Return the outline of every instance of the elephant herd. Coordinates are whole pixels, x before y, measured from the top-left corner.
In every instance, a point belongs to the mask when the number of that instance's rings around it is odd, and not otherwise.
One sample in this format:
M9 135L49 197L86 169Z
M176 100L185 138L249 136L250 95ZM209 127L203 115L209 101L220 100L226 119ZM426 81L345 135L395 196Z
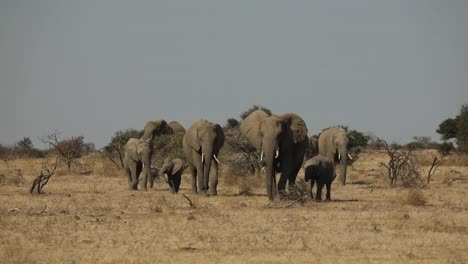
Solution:
M305 170L304 180L311 183L307 186L308 198L313 199L312 190L315 182L317 185L316 200L321 200L321 192L324 185L327 190L326 199L331 200L331 184L335 177L335 160L339 161L341 167L340 172L340 182L343 186L346 181L346 167L347 159L352 157L348 154L348 133L342 128L327 128L317 137L309 138L306 123L299 115L292 113L280 115L270 115L261 110L255 110L240 123L240 132L260 154L260 161L265 170L265 180L267 195L270 200L287 195L286 184L288 182L288 191L294 190L297 175L303 166ZM220 161L218 157L225 140L224 132L220 125L201 119L192 124L187 131L177 122L168 123L164 120L152 120L145 125L143 137L130 139L125 146L124 168L127 175L130 190L137 190L140 181L140 188L146 191L148 184L152 187L153 183L151 175L151 159L153 152L153 142L155 137L168 131L183 135L183 152L185 156L186 164L180 159L165 160L163 166L159 172L161 176L166 174L171 191L177 193L179 188L183 171L188 168L191 174L191 192L209 195L217 195L218 175ZM314 157L304 162L305 153L308 148L313 150ZM280 174L279 181L276 181L276 174Z

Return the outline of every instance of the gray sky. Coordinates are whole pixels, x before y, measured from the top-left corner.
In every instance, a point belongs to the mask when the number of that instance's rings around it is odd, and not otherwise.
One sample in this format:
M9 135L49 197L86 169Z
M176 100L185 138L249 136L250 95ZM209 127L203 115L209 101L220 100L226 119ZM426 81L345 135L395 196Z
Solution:
M369 131L388 140L406 142L413 136L430 136L438 140L435 130L440 122L457 114L462 104L468 102L468 0L423 0L259 1L206 1L30 0L0 0L0 144L10 144L28 135L38 144L37 137L58 129L64 132L63 136L81 135L99 147L105 145L117 130L143 127L148 119L178 120L186 127L200 117L223 124L228 117L235 117L255 103L267 107L275 113L296 112L306 120L311 135L328 126L343 124L360 131Z

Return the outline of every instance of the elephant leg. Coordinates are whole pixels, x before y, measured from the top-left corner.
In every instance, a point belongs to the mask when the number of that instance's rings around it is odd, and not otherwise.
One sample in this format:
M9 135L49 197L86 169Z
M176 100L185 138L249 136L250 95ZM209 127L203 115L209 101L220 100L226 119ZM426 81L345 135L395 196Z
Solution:
M139 177L138 165L139 164L135 163L131 165L129 169L130 170L131 178L130 190L137 190L138 188L138 175Z
M293 192L296 188L296 184L295 182L300 169L300 165L299 167L295 168L294 169L288 176L288 184L289 192Z
M175 193L178 193L181 181L182 172L180 171L178 172L173 176L174 180L173 182L174 188Z
M149 182L151 179L151 174L150 170L151 166L151 162L148 160L143 163L142 175L141 188L143 191L147 191L148 180Z
M277 189L280 196L281 197L286 195L286 191L285 190L286 184L288 179L287 174L285 171L283 171L280 176L280 178L277 185ZM276 186L276 181L274 178L274 183Z
M331 182L330 182L326 184L327 193L326 194L326 199L327 201L331 201Z
M213 174L210 176L209 189L208 194L211 195L217 195L218 174L218 165L216 162L212 162L210 172Z
M129 190L133 190L132 185L132 174L130 168L127 166L126 165L124 169L125 171L126 175L127 173L128 183Z
M189 169L191 174L192 182L191 180L191 185L192 193L195 194L197 193L197 174L196 167L191 164L189 164Z
M317 182L317 191L315 200L317 201L321 201L322 199L322 195L323 183L321 182Z
M168 183L170 187L171 193L175 193L175 186L173 177L172 175L168 177Z
M310 184L307 185L307 200L309 200L309 201L313 199L313 194L312 192L314 184L314 180L310 179Z

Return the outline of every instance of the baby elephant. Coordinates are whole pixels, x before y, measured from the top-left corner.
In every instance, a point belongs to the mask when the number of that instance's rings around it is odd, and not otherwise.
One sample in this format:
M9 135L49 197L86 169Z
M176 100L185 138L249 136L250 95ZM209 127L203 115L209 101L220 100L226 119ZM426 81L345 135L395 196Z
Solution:
M316 201L320 201L322 200L321 196L323 185L326 185L327 191L326 200L331 200L331 184L336 177L334 165L333 161L323 156L319 155L306 161L304 165L305 171L305 182L308 182L310 180L311 184L307 186L308 199L313 199L312 189L314 185L314 181L317 181Z
M177 158L176 158L171 161L169 159L165 159L164 163L162 167L159 171L159 176L164 176L165 173L167 176L167 181L170 187L172 193L178 193L180 184L181 182L181 176L183 172L187 167L187 166L181 159Z

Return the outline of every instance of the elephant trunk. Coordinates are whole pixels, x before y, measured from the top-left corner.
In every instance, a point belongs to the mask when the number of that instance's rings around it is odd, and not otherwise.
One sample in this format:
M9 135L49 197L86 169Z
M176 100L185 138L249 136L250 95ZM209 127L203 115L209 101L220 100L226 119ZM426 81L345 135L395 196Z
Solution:
M340 163L341 170L340 171L340 178L339 178L341 186L346 184L346 176L347 164L347 160L349 155L347 149L343 149L345 150L337 150L339 151Z
M266 166L265 174L265 179L267 192L269 200L273 200L276 193L276 181L275 176L276 172L275 163L275 159L279 157L278 145L275 138L272 143L265 143L264 141L263 148L263 160Z
M211 165L213 158L213 149L211 148L204 148L203 151L203 157L204 157L202 162L203 174L203 182L202 191L208 191L209 185L209 177Z

